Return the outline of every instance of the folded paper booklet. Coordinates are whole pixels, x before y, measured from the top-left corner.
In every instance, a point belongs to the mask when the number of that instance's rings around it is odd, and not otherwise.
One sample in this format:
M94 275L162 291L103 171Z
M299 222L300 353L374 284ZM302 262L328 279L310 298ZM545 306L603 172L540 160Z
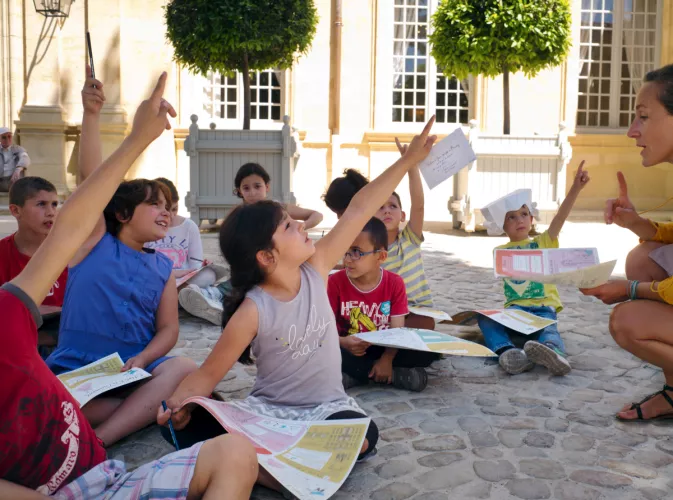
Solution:
M477 324L478 314L487 317L511 329L523 334L528 335L536 332L550 325L557 323L557 320L551 320L539 317L528 312L517 309L507 308L509 309L484 310L464 311L453 315L452 324L464 325Z
M350 473L360 452L370 422L369 418L345 420L313 421L299 421L276 419L251 412L237 401L221 402L201 397L186 399L183 404L194 403L204 407L228 433L242 435L251 441L257 452L259 464L299 500L331 497L339 489Z
M427 307L408 306L409 312L417 315L429 317L434 319L439 322L451 320L451 316L447 313L443 311Z
M508 249L495 249L494 254L494 270L495 276L521 280L529 280L543 283L573 286L580 288L591 288L606 283L609 279L617 261L599 263L598 254L596 248L577 248L575 249L528 249L524 250Z
M191 272L185 275L180 278L176 278L176 287L179 287L178 288L183 285L190 279L198 274L208 267L209 266L205 266L195 269Z
M455 131L437 143L432 149L426 159L419 164L419 169L430 189L434 188L458 172L472 162L476 160L476 156L461 128L457 128Z
M108 391L151 377L149 373L139 368L133 368L124 372L120 372L124 364L117 352L83 367L57 376L81 407L97 396Z
M383 346L452 355L465 356L488 357L496 356L493 352L484 346L477 343L435 331L421 329L399 328L389 329L355 334L355 336L371 344Z

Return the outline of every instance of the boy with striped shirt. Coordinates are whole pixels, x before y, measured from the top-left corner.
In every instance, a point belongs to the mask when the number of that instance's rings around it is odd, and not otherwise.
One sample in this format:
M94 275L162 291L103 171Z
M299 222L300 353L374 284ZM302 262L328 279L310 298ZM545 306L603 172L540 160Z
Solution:
M394 192L376 214L376 217L384 222L388 233L388 257L384 263L383 268L401 276L405 284L409 307L433 307L432 294L425 273L421 251L421 244L424 240L423 233L424 211L424 195L420 172L417 166L408 171L411 203L409 223L400 232L400 224L406 220L399 195ZM411 313L406 318L405 327L415 328L434 329L435 323L434 318ZM401 155L406 149L407 145L402 145L396 140Z

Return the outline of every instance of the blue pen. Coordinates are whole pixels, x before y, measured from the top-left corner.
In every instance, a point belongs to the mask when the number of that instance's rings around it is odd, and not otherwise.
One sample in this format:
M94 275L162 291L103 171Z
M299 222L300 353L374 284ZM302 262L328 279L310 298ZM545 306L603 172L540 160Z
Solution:
M173 442L175 446L176 450L180 450L171 418L170 417L168 423ZM162 401L162 406L165 412L168 410L167 406L166 401Z

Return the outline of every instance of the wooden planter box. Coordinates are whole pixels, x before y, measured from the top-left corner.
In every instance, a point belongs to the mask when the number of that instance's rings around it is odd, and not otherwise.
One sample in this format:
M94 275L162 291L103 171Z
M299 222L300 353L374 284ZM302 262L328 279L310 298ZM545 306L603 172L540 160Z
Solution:
M209 129L199 129L197 115L192 115L189 133L185 141L184 148L190 159L190 189L185 198L185 204L190 213L191 219L198 224L203 220L213 221L224 218L232 208L240 203L241 199L234 194L234 179L239 168L245 163L254 162L265 168L271 177L271 198L283 203L296 203L292 188L292 177L297 156L297 141L292 133L289 116L284 116L282 130L215 130L215 124L211 124Z
M454 193L447 204L452 216L454 228L472 232L481 227L483 220L480 208L497 199L517 189L528 188L532 189L532 197L540 213L540 222L546 225L550 222L564 198L566 190L566 167L572 155L572 150L568 140L564 124L560 125L558 134L554 136L523 136L479 135L476 120L471 120L468 136L469 141L478 158L472 164L459 172L454 178Z

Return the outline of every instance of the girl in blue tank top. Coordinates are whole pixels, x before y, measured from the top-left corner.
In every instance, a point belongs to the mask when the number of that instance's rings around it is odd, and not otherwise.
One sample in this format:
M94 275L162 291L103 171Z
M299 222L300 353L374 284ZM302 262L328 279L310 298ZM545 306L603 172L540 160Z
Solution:
M156 406L169 396L184 377L196 368L195 363L187 358L169 358L165 355L176 345L179 330L176 285L171 261L163 255L143 249L144 244L164 237L170 223L170 190L160 183L142 178L122 183L105 209L103 216L89 238L70 263L57 347L45 362L56 375L75 369L117 352L125 363L123 370L141 367L153 375L143 383L103 394L86 404L82 410L105 445L109 446L129 434L145 427L156 419ZM96 90L85 87L82 93L84 108L79 166L82 181L102 162L98 121L101 104L94 99Z
M230 266L232 291L225 299L222 335L201 367L185 379L167 402L168 410L157 407L159 423L165 425L170 417L179 433L178 442L187 447L195 438L206 439L197 412L192 426L186 427L192 417L190 405L182 406L185 399L194 396L208 396L237 360L249 364L253 355L257 366L257 378L251 394L245 400L231 403L243 409L271 417L306 421L361 418L366 416L354 400L346 395L342 383L340 350L334 315L328 300L326 284L328 274L349 248L364 226L390 195L409 169L427 156L435 139L428 134L434 120L430 120L421 135L414 138L403 156L356 195L334 228L314 245L307 234L303 223L292 219L282 205L267 200L238 206L226 218L220 230L220 248ZM375 423L370 422L359 457L363 458L374 450L379 435ZM260 467L259 483L280 490L279 483Z

